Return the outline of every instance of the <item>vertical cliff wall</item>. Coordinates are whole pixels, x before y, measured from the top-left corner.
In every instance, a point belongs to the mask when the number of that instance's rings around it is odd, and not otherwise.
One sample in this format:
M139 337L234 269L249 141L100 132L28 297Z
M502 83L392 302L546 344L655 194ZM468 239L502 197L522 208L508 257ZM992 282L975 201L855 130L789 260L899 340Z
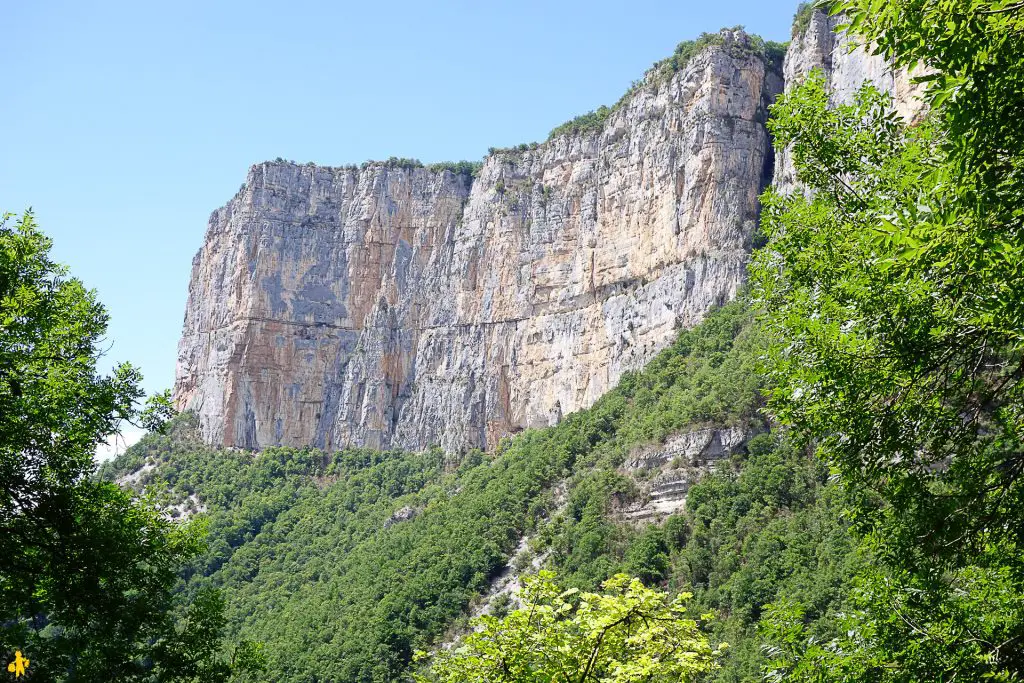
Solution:
M654 70L599 127L561 135L528 150L494 152L475 175L385 162L341 169L280 162L255 165L237 196L211 216L206 239L194 262L175 385L176 405L196 411L207 441L248 448L282 445L463 448L492 446L499 438L522 428L549 425L567 413L590 405L630 369L639 368L672 340L678 328L695 325L712 307L733 297L741 285L758 215L757 197L769 177L784 191L796 183L789 154L782 149L775 164L766 129L767 107L784 85L790 87L815 68L822 69L836 101L847 100L866 78L893 95L897 109L909 118L921 111L911 79L834 31L839 20L816 11L790 45L781 74L768 67L745 33L726 31L675 73Z
M254 165L240 193L211 217L205 242L194 262L175 385L176 405L197 411L205 438L213 443L250 448L284 445L403 447L487 447L517 429L551 424L566 413L592 404L628 370L640 367L672 340L678 328L698 323L710 308L733 297L742 283L758 212L757 196L771 172L771 149L764 125L768 105L783 85L741 32L724 32L721 44L708 46L667 79L652 75L598 129L561 135L531 150L492 153L475 178L447 171L374 163L355 170L278 162Z
M820 10L813 10L805 29L795 33L788 48L783 67L785 86L787 91L816 69L821 71L833 102L849 102L866 80L882 91L891 95L896 112L908 121L922 114L921 96L924 85L913 82L912 75L904 69L893 69L885 59L872 53L864 46L856 43L846 34L835 29L846 20L841 16L831 16ZM792 160L787 150L778 150L773 182L776 188L786 192L794 188L796 180Z

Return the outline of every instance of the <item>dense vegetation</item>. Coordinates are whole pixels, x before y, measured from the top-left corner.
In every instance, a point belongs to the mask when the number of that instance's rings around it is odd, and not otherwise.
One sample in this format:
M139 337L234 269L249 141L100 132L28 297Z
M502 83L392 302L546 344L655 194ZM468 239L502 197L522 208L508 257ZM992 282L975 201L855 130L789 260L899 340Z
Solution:
M626 683L638 681L686 683L713 669L725 645L713 651L697 620L687 615L686 593L673 598L645 586L640 580L620 574L603 582L601 593L564 590L555 583L552 572L543 571L524 579L520 607L504 617L485 615L474 621L475 630L464 637L459 647L450 650L442 649L435 654L427 675L415 675L416 683L511 683L517 681L544 681Z
M18 219L6 214L0 222L0 534L5 542L0 558L0 651L16 660L16 676L28 660L28 674L38 680L188 681L199 675L206 681L223 681L259 667L258 651L242 642L229 660L222 651L223 605L218 594L206 590L184 607L181 620L174 619L174 588L182 563L198 551L198 538L192 529L171 524L145 501L136 500L120 487L91 479L94 449L125 420L139 420L156 427L161 407L139 414L140 373L128 364L118 365L109 376L98 375L99 343L106 331L107 314L92 292L49 257L51 243L38 229L31 212Z
M233 632L264 642L275 681L335 677L341 680L392 680L406 668L414 651L437 642L487 588L525 534L537 552L553 548L552 563L570 585L590 589L622 570L675 590L692 589L696 605L720 610L712 635L732 645L719 676L758 666L757 645L746 643L763 605L776 597L778 586L806 589L808 609L817 616L827 613L837 598L844 557L843 530L835 525L820 469L806 454L764 435L754 442L749 476L741 457L692 492L695 502L685 515L646 532L618 520L614 500L637 494L635 484L618 469L629 452L680 430L711 424L763 428L755 357L757 344L750 315L741 304L730 304L676 342L642 372L629 375L591 409L571 415L556 427L526 432L506 441L494 456L471 452L455 458L434 450L417 454L355 450L326 454L311 450L270 449L258 454L205 448L195 439L193 419L185 414L172 423L166 435L150 435L102 472L107 479L150 465L141 481L179 501L193 494L208 508L209 549L184 575L187 596L205 587L223 588ZM570 493L565 510L559 510L551 487L567 481ZM771 557L778 548L791 548L789 553L755 566L750 560ZM802 523L821 533L800 534Z
M1024 121L1019 114L1024 106L1024 4L999 0L874 2L858 0L841 3L849 27L899 67L925 66L928 112L911 126L893 113L888 97L865 85L850 104L833 104L819 74L808 79L775 106L771 128L778 143L791 146L799 177L813 192L765 196L762 227L769 241L755 259L755 291L769 343L766 368L773 391L772 409L830 464L850 498L849 513L875 561L862 575L844 636L822 644L803 635L801 609L777 604L765 631L779 648L774 671L785 680L819 680L822 669L841 679L883 681L1021 680L1024 675L1024 477Z

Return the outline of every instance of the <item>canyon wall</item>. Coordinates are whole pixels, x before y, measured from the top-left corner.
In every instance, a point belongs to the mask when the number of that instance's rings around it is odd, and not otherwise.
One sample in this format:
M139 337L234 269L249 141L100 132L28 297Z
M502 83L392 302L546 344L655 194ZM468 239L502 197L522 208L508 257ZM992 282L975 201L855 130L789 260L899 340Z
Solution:
M491 447L506 434L554 423L564 414L591 405L627 371L639 368L672 341L678 329L698 323L710 309L734 297L741 286L758 218L758 195L774 172L779 183L793 182L785 163L776 165L765 125L768 106L783 88L783 80L741 31L725 31L668 78L653 71L597 129L567 133L526 149L493 152L474 175L393 162L334 168L277 161L253 166L240 192L211 216L204 244L194 260L174 391L177 407L195 411L208 443L256 449L274 445L419 449L435 444L449 450ZM828 18L816 11L807 32L792 43L784 67L790 81L816 65L827 70L832 83L854 83L882 62L864 54L851 61Z

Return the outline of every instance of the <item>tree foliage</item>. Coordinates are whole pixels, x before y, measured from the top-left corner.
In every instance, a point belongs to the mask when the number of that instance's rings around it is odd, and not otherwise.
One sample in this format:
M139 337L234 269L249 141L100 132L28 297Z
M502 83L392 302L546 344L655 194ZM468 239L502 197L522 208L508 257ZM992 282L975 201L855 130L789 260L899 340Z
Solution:
M139 372L128 364L119 365L109 377L96 374L97 346L106 330L107 315L92 293L49 258L50 241L37 229L32 213L25 213L16 224L8 213L0 224L0 483L3 487L0 533L28 549L44 545L62 508L57 498L91 469L94 449L106 436L116 431L121 420L134 417L134 403L141 397ZM0 553L0 572L10 572L12 557Z
M912 126L895 115L887 97L865 86L851 103L831 106L821 77L811 77L773 108L772 131L778 143L791 146L803 192L765 195L762 226L769 243L756 258L753 280L771 344L768 367L774 406L781 417L818 446L852 495L853 518L878 566L861 576L853 638L839 640L806 656L832 658L836 670L850 666L849 680L1016 680L1024 674L1022 657L1024 570L1020 557L1024 495L1024 242L1020 103L1024 71L1020 47L1024 22L1021 3L906 0L889 4L857 0L840 4L849 26L899 66L922 66L930 113ZM781 658L775 670L795 680L818 680L804 658ZM780 603L780 618L795 614ZM775 631L794 642L792 629Z
M183 561L201 549L197 530L173 525L148 505L112 484L92 479L95 447L116 430L121 420L136 418L140 374L128 364L117 366L109 377L97 374L98 346L106 330L107 314L94 295L49 258L50 241L38 230L30 212L14 223L9 215L0 224L0 533L6 543L0 557L0 652L22 650L31 662L30 674L42 680L192 680L161 656L175 651L167 639L174 630L172 591ZM219 630L207 631L208 662L220 655ZM232 669L229 665L222 676L203 680L226 680ZM259 663L247 657L244 668Z
M545 681L564 683L686 682L714 668L716 656L728 646L722 644L714 651L696 620L687 617L685 602L691 596L684 593L672 597L644 586L640 580L621 573L603 582L604 593L594 593L557 587L554 573L544 571L525 579L521 596L522 606L503 618L484 616L476 620L476 630L465 637L456 649L439 651L432 657L429 674L415 676L420 683L505 683Z

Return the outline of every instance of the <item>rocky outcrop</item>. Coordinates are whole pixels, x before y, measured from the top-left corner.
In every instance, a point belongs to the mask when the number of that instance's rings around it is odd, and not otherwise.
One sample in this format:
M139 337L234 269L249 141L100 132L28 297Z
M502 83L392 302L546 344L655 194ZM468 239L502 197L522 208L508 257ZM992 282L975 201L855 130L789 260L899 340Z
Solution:
M757 198L771 172L771 151L764 125L766 109L782 85L741 32L725 32L721 44L707 47L668 80L648 79L598 129L561 135L533 149L493 153L476 176L386 163L337 169L280 162L255 165L237 196L211 216L205 242L194 261L175 385L176 405L195 411L207 442L249 448L284 445L400 447L418 449L435 443L449 450L492 446L500 437L523 428L550 425L566 413L588 406L615 384L623 372L641 367L672 340L678 328L696 325L711 308L734 297L742 283L758 213Z
M409 506L403 506L394 512L389 519L385 521L383 528L387 529L395 524L408 521L414 518L419 513L416 509Z
M903 69L894 69L882 56L871 54L870 50L852 40L849 35L836 29L846 20L841 16L830 16L822 10L813 10L805 31L794 34L784 61L783 72L787 91L816 69L821 71L833 102L849 102L866 80L882 91L892 95L895 111L906 120L916 119L923 111L922 95L924 85L913 82L912 74ZM790 192L796 184L795 172L789 150L779 150L772 184L782 192Z
M745 451L748 440L765 429L763 425L749 425L742 427L707 428L676 434L660 444L643 447L631 453L621 468L636 481L639 494L616 510L616 516L621 520L636 523L648 523L661 520L683 510L690 487L716 469L721 461L731 456Z
M658 469L676 460L700 464L705 461L716 460L732 454L742 447L752 434L751 430L737 427L727 428L708 428L676 434L666 440L664 444L642 448L633 453L623 465L628 470L645 470Z

